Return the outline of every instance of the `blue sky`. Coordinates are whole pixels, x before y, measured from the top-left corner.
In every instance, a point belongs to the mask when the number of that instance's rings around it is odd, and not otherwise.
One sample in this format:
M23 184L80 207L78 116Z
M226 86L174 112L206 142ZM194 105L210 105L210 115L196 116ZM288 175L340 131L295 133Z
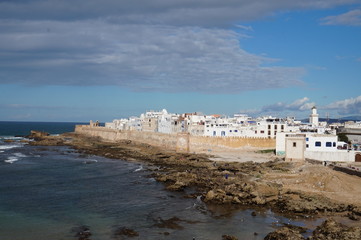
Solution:
M149 1L83 0L68 1L62 0L24 0L14 1L0 0L0 121L86 121L91 120L110 121L115 118L138 116L146 110L160 110L165 108L170 112L179 113L199 111L208 114L223 114L246 113L252 116L271 115L280 117L293 116L300 119L309 116L311 106L316 105L321 117L325 117L327 112L333 118L361 114L361 0L308 0L300 1L278 0L271 1L261 0L206 0L202 1L166 0Z

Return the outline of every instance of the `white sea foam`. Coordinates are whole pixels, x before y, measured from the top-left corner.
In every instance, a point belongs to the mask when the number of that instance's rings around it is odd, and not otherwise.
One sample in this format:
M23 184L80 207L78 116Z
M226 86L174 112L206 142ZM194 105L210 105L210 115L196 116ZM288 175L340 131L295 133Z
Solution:
M137 172L143 170L143 166L141 164L140 167L134 170L134 172Z
M14 157L10 157L6 160L4 160L4 162L12 164L13 163L19 160L18 158Z
M18 157L22 158L23 157L28 157L22 153L14 153L15 156Z
M22 146L20 145L0 145L0 150L6 150L18 147Z
M20 140L24 139L24 137L20 137L10 136L1 136L0 139L9 140Z
M90 160L83 161L84 165L85 164L97 163L98 161L94 159L90 159Z

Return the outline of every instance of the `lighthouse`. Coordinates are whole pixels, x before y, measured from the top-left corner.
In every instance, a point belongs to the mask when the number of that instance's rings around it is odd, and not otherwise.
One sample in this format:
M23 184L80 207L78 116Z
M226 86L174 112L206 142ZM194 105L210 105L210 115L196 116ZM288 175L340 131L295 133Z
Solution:
M317 109L314 105L314 107L312 107L311 111L312 111L310 116L309 117L309 123L313 126L318 126L319 124L319 115L317 113Z

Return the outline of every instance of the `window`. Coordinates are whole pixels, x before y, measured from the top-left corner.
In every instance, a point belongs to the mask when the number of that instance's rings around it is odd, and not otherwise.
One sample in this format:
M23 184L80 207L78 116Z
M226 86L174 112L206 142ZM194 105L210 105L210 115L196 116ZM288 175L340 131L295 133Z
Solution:
M216 136L216 131L213 131L213 136Z
M229 132L232 132L232 130L229 130Z
M268 131L268 135L271 135L271 131Z
M225 131L221 131L221 136L225 136Z
M256 129L255 134L257 134L257 130Z
M293 147L296 147L297 146L296 142L293 142Z
M271 129L271 125L268 125L268 129Z
M336 142L333 142L333 147L336 147Z
M275 131L277 129L277 125L275 125L274 127Z
M284 130L284 125L281 125L281 129Z
M238 130L234 130L234 132L238 132Z
M315 144L316 147L321 147L321 142L320 141L316 141Z
M307 136L306 139L307 143L309 140L309 138Z
M332 147L332 142L326 142L326 147Z
M265 132L262 130L261 130L260 134L261 132L261 134Z
M306 144L306 148L309 148L309 144Z

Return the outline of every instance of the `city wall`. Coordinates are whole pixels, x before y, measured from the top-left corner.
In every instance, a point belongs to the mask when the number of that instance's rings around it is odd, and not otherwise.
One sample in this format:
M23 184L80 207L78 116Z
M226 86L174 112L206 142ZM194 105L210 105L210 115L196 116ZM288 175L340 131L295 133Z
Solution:
M261 138L226 137L214 137L192 136L187 133L167 134L152 132L124 131L111 129L100 127L85 125L77 125L75 128L75 132L89 136L99 137L105 140L111 141L128 140L145 143L150 145L167 148L167 149L174 150L181 152L203 152L235 150L246 148L255 148L270 149L275 148L275 139Z

